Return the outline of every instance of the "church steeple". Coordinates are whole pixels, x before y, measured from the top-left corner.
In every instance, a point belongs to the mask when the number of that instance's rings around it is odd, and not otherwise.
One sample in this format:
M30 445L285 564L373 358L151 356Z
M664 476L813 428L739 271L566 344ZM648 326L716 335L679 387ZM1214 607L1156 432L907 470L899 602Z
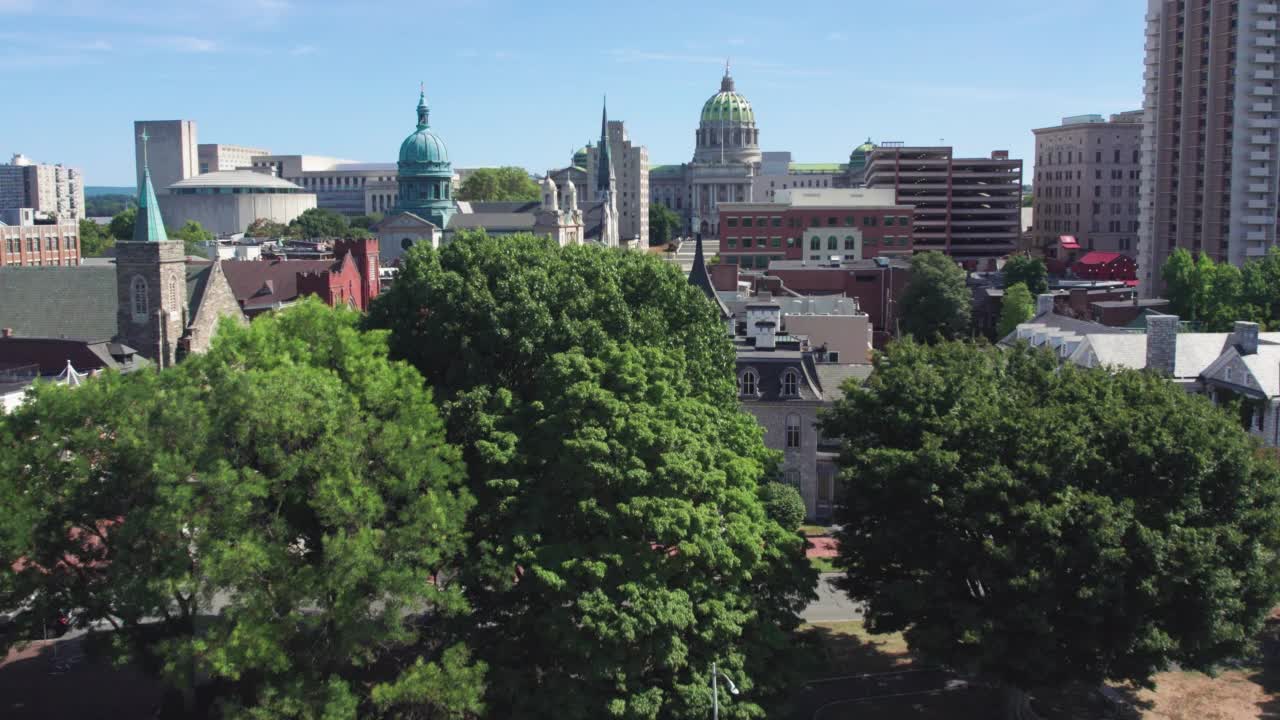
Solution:
M607 97L602 107L602 120L599 150L599 166L597 170L597 193L613 192L615 185L615 174L611 156L611 145L608 134Z
M143 184L139 191L138 205L132 239L135 242L164 242L168 240L158 203L149 172L149 164L147 152L148 134L144 128L141 138L143 147Z
M419 103L417 107L417 116L418 118L417 129L422 130L429 128L429 109L425 99L425 88L424 84L420 84L420 96Z

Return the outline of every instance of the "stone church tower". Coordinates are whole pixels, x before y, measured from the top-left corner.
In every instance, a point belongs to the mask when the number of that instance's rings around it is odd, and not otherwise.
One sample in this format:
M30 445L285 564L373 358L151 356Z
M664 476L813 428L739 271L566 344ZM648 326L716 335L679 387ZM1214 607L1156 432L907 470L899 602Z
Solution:
M144 129L143 135L144 171L132 241L116 243L117 307L117 325L118 339L157 364L158 368L169 367L177 361L177 351L186 323L185 313L187 296L185 252L183 242L168 239L152 183L146 158L146 144L148 137Z
M602 109L602 119L599 156L599 166L596 172L596 200L602 202L602 211L600 243L608 247L619 247L620 241L616 172L613 163L608 132L607 103Z

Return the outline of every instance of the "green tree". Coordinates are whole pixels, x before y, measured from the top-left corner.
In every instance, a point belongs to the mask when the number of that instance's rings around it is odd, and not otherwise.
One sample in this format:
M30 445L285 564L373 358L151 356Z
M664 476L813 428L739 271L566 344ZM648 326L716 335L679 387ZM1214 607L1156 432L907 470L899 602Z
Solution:
M136 207L130 207L114 216L109 225L110 234L117 242L122 241L131 241L133 238L134 226L137 212Z
M495 168L480 168L471 172L463 182L456 194L457 199L467 201L535 201L542 197L538 186L524 169L519 167L506 166Z
M1034 316L1035 304L1031 294L1023 283L1018 283L1006 288L1002 299L1001 310L997 331L997 336L1003 338L1015 330L1018 324L1025 322Z
M1034 194L1024 194L1022 197L1022 207L1034 207Z
M1048 292L1048 278L1047 269L1042 259L1019 255L1010 258L1003 267L1004 283L1006 288L1018 283L1022 283L1033 297Z
M224 320L210 350L162 373L107 374L77 389L39 384L32 399L0 424L0 558L25 558L30 563L15 573L7 561L0 570L0 610L34 593L80 611L76 623L110 622L113 652L159 670L171 687L185 691L191 713L193 678L208 677L223 716L321 718L456 716L479 709L481 665L472 662L463 646L445 647L418 616L460 613L465 606L458 588L444 581L465 543L462 520L473 501L463 486L459 452L444 442L444 427L419 374L405 364L388 362L385 334L359 332L357 314L309 300L243 327Z
M370 214L354 216L349 220L351 227L367 230L371 230L373 226L384 219L384 214L375 212Z
M130 208L136 208L136 199L133 195L115 194L106 194L97 196L89 196L85 198L85 212L88 217L110 217Z
M450 440L464 449L470 486L479 503L468 524L472 542L461 576L474 610L463 636L490 668L488 702L493 717L626 718L705 718L710 711L709 672L713 660L737 681L744 694L722 702L727 717L758 717L797 680L790 637L816 582L797 534L767 517L758 487L777 459L764 448L756 422L738 409L733 377L734 351L714 310L671 264L645 254L579 246L564 248L528 234L494 238L467 232L439 251L420 245L407 252L396 283L376 301L368 317L369 326L390 329L393 352L423 370L443 404Z
M682 228L681 218L676 213L660 203L651 203L649 209L649 246L656 246L663 245L670 242Z
M100 257L105 250L113 246L115 242L109 231L91 220L79 220L79 232L81 252L82 257Z
M807 514L806 506L798 490L793 486L778 482L769 482L762 486L762 493L766 514L785 528L792 530L798 529L805 519Z
M353 228L346 217L332 210L321 208L312 208L305 211L288 224L289 230L291 235L305 239L359 237L366 237L370 234L364 228Z
M289 228L287 225L264 218L257 218L246 229L245 233L247 237L276 239L286 237L289 233Z
M954 342L928 347L904 341L888 347L865 386L851 386L822 421L823 433L846 443L839 460L848 501L838 508L841 584L851 597L866 604L866 621L873 632L904 631L913 651L928 659L996 680L1015 690L1108 680L1144 683L1171 664L1198 670L1243 652L1277 599L1280 470L1228 414L1153 373L1060 367L1051 354L1023 346L1009 351Z
M901 328L920 342L932 342L938 339L953 339L967 335L971 322L971 294L966 285L966 273L951 258L939 252L929 251L913 255L911 278L898 304Z
M215 235L204 228L198 221L188 220L180 229L168 229L166 233L170 240L181 240L184 244L184 251L188 255L206 256L207 250L203 244L215 240Z

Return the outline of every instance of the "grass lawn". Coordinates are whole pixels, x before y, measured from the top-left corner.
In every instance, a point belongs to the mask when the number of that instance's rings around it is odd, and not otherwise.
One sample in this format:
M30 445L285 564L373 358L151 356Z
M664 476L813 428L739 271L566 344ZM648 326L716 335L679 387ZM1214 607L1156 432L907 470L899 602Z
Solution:
M830 534L828 526L812 525L801 525L800 530L806 537L823 536Z
M833 558L812 557L814 558L809 558L812 566L820 573L825 573L840 572L833 564Z
M1251 720L1257 718L1280 718L1280 671L1273 668L1262 670L1229 670L1212 677L1196 672L1170 672L1157 675L1155 691L1140 690L1135 693L1137 700L1144 705L1141 717L1145 720Z
M861 621L816 623L802 627L803 636L814 644L817 664L821 669L821 675L827 677L898 670L910 665L912 661L903 636L899 633L876 635L868 633Z

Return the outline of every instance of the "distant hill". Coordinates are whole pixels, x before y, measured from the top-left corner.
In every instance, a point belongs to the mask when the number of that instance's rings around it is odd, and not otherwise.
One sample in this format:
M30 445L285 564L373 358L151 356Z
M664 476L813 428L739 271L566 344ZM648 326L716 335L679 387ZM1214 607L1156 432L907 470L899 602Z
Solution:
M109 186L86 186L84 190L85 198L106 195L119 195L136 196L136 188L131 186L121 186L117 187Z

